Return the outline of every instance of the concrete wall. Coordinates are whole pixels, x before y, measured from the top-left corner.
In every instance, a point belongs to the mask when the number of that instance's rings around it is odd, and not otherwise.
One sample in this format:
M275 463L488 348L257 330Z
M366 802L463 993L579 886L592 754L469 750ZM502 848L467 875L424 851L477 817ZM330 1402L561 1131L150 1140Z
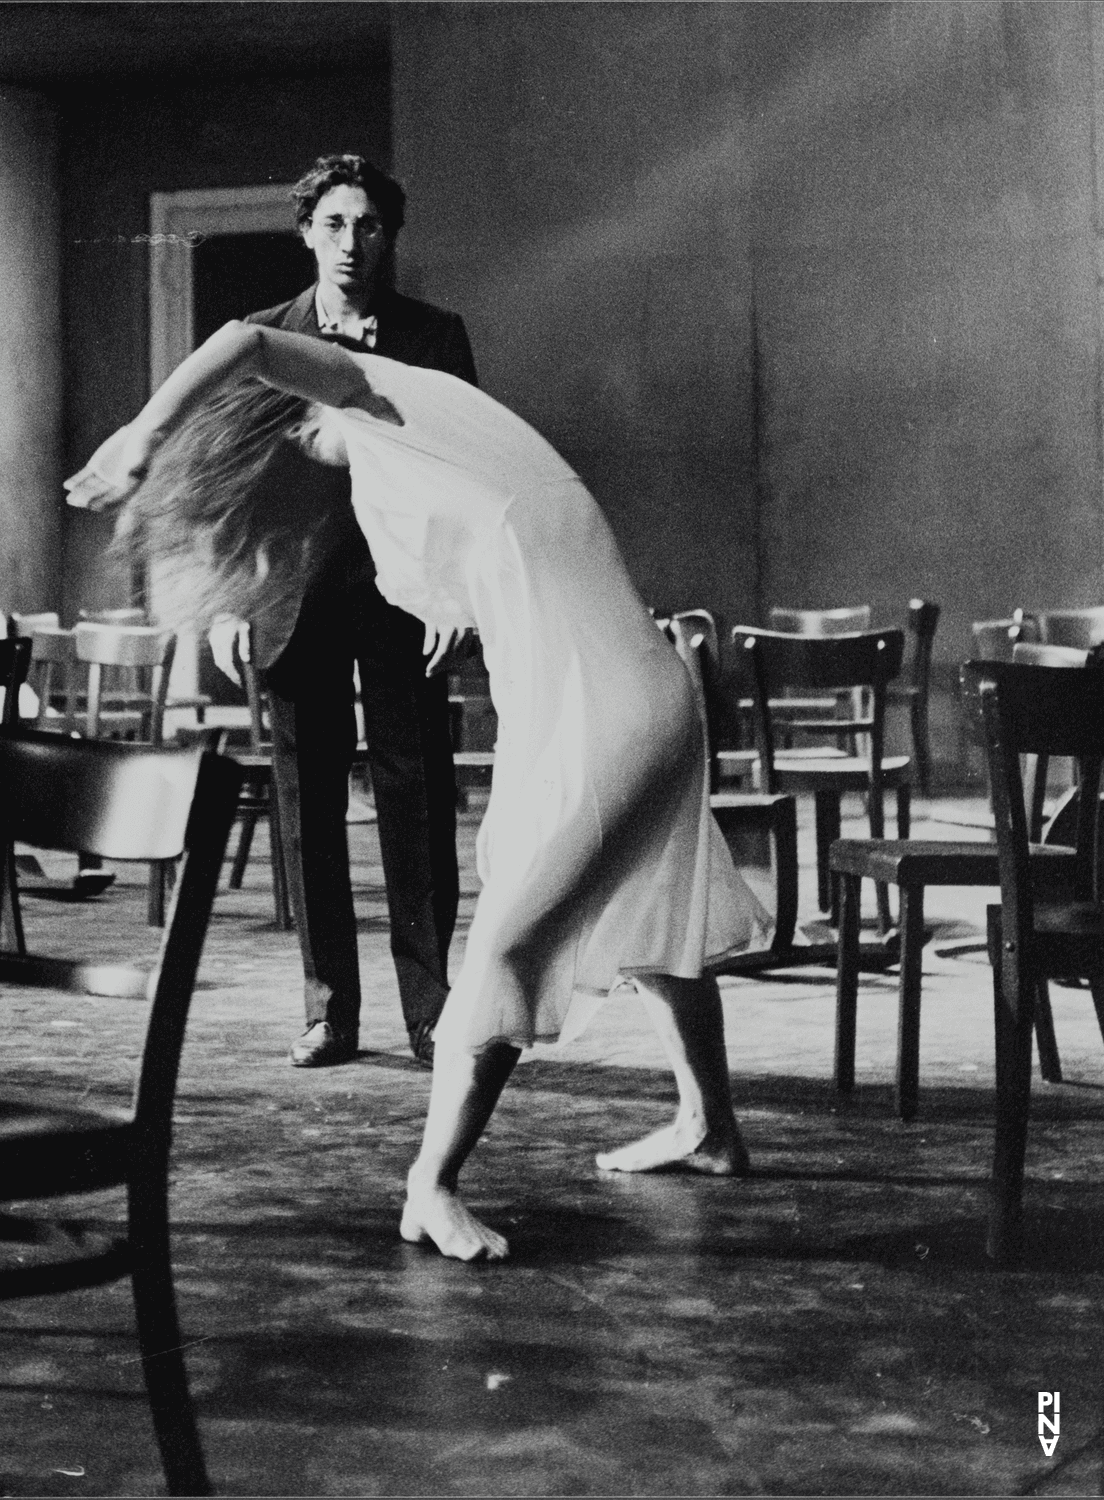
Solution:
M608 511L645 597L661 607L707 604L732 620L759 621L771 602L810 607L870 601L880 623L901 622L910 595L936 598L945 610L936 653L948 666L969 652L969 620L1025 607L1076 605L1104 600L1095 246L1092 7L1088 4L401 5L393 10L394 153L412 201L401 266L409 287L465 313L485 386L534 421L577 467Z
M386 59L372 57L353 75L220 81L206 85L102 83L84 93L66 90L64 121L66 392L66 457L76 468L112 430L130 419L149 394L148 232L150 192L294 181L317 155L334 150L360 150L386 165L390 157L390 102ZM64 596L69 617L81 606L100 607L125 603L130 585L122 570L104 562L112 524L108 519L70 511L66 515Z
M4 337L0 344L0 612L59 606L59 569L61 499L61 319L60 315L58 137L56 114L48 101L35 92L0 86L0 280L4 303Z

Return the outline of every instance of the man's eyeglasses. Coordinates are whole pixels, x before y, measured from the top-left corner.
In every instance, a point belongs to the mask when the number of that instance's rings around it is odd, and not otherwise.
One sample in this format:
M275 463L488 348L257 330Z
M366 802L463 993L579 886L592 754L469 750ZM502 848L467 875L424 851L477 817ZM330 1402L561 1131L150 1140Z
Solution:
M347 229L351 229L356 240L365 242L373 240L383 235L383 226L379 220L374 218L349 219L338 215L328 215L318 220L314 220L315 225L331 240L338 241L343 237Z

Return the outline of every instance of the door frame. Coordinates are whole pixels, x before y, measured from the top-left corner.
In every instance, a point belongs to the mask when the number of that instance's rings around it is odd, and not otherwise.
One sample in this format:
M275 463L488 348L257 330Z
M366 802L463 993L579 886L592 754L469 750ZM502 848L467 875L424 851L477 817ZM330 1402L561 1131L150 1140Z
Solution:
M150 391L156 390L194 348L193 270L192 252L197 244L212 236L295 231L291 183L271 183L253 186L150 193L149 222ZM169 687L174 696L190 697L198 691L198 649L194 631L182 630L180 634ZM159 594L157 570L152 569L147 585L147 596L155 612Z

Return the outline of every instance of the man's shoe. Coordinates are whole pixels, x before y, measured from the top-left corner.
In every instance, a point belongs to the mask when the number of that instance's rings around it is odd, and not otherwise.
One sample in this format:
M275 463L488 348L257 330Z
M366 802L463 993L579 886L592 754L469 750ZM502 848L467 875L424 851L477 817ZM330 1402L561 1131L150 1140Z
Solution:
M353 1036L335 1032L329 1022L319 1022L312 1024L291 1047L289 1057L292 1065L298 1067L321 1067L338 1065L354 1060L357 1055L357 1039Z
M411 1050L415 1059L424 1066L432 1068L434 1059L433 1023L423 1022L410 1032L410 1042Z

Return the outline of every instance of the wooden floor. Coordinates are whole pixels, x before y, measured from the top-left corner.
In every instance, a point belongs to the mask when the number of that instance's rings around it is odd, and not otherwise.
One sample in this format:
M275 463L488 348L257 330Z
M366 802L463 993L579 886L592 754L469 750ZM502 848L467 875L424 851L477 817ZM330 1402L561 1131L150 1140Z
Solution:
M462 1267L397 1239L403 1176L416 1148L430 1079L405 1053L373 827L351 826L366 1003L357 1063L323 1072L290 1069L286 1049L303 1025L296 938L275 930L262 843L241 892L220 895L185 1053L177 1126L174 1214L177 1279L189 1361L211 1473L220 1492L243 1495L1100 1494L1104 1325L1104 1048L1085 992L1055 989L1056 1026L1068 1082L1038 1086L1028 1161L1028 1255L1021 1271L995 1273L981 1252L992 1091L991 992L980 939L986 892L933 891L925 966L920 1118L906 1126L894 1117L895 977L868 978L860 993L857 1092L841 1100L831 1087L833 990L828 970L724 983L729 1062L756 1171L748 1181L601 1176L592 1155L666 1119L673 1087L635 998L618 994L576 1044L527 1054L468 1176L476 1209L512 1239L513 1259L498 1267ZM0 1495L149 1495L162 1492L125 1285L0 1306ZM19 1080L38 1069L124 1097L134 1070L139 1006L106 1000L62 1001L3 1001L4 1073ZM31 947L63 953L75 937L103 955L151 951L141 876L128 873L108 895L83 906L26 898ZM961 837L980 804L951 800L919 809L917 836ZM1037 1392L1061 1390L1061 1439L1049 1460L1037 1440ZM473 815L462 828L465 923L475 899ZM110 1222L122 1205L108 1194L83 1216ZM803 829L805 899L813 885Z

